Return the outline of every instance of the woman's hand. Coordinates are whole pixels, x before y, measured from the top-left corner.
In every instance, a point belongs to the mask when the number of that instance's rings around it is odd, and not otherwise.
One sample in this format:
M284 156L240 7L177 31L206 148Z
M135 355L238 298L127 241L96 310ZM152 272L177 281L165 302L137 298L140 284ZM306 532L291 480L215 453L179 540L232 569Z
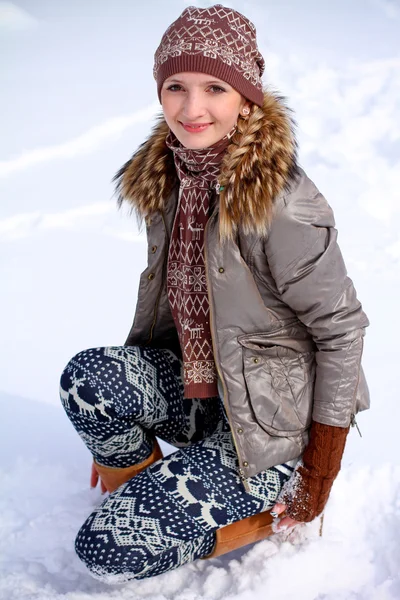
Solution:
M285 510L289 518L284 517L276 528L281 530L285 525L289 527L294 524L311 522L323 512L329 496L332 485L340 469L341 461L349 428L326 425L313 421L309 433L309 441L301 459L297 463L291 477L284 485L278 497L278 501L271 511L280 514Z
M285 530L304 523L295 520L288 516L284 516L278 523L274 528L277 532ZM276 503L273 507L270 512L271 512L272 516L282 514L286 509L286 504Z
M97 485L100 478L100 482L101 492L102 494L106 493L107 490L97 471L94 463L93 461L91 471L90 484L91 488L95 488Z

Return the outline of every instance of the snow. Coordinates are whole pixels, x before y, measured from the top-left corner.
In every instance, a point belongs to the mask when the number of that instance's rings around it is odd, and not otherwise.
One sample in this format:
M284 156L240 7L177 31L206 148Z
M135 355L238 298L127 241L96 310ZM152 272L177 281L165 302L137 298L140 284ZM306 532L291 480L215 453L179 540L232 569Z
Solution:
M62 408L4 394L0 399L3 431L10 431L17 420L19 426L12 437L2 437L0 443L0 474L1 488L0 511L0 600L32 600L53 599L85 600L136 599L149 598L153 600L258 600L270 598L276 600L399 600L400 593L400 466L389 463L371 466L358 460L352 465L346 452L346 462L335 483L325 512L322 537L319 536L320 519L291 532L279 535L215 559L198 561L152 579L111 586L93 579L75 554L73 546L75 535L83 521L102 498L99 489L91 490L89 486L90 456L65 417ZM351 432L353 444L362 443L355 430ZM162 443L164 453L173 449Z

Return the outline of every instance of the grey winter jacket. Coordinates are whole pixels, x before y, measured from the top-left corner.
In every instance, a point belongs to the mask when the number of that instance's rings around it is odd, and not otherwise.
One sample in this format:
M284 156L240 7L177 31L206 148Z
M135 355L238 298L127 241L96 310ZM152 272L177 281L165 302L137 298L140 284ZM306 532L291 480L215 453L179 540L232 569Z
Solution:
M332 426L347 427L356 413L369 407L369 394L361 363L365 327L369 324L349 277L338 245L333 212L328 203L302 169L296 168L272 197L270 218L265 233L246 225L246 215L237 223L232 236L220 241L222 197L215 196L215 208L206 226L205 239L205 259L210 305L210 320L215 362L223 391L223 399L239 459L241 477L246 487L246 479L272 466L301 456L307 443L311 419ZM168 248L178 201L178 184L157 205L145 210L148 245L148 266L141 275L134 321L125 345L147 345L170 349L179 355L179 343L166 292L166 269ZM130 160L117 175L126 187L119 188L123 198L137 204L135 193L129 191Z

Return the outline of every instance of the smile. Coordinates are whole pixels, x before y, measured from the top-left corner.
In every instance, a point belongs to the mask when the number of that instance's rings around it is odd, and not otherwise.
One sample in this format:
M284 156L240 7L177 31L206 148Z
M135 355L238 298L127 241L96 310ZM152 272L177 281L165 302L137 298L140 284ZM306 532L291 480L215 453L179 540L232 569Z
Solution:
M212 123L207 123L189 124L181 123L181 124L185 130L191 133L199 133L205 131L211 124Z

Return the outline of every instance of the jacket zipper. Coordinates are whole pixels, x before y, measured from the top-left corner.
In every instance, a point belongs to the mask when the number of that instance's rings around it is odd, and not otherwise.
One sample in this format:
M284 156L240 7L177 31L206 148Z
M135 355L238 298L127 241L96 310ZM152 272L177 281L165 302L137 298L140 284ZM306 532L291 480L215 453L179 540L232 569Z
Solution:
M354 393L353 406L353 411L350 416L350 423L352 427L356 427L357 430L360 437L362 437L362 434L356 420L356 415L355 415L357 396L358 384L360 383L360 379L361 361L364 348L364 338L361 338L361 343L360 362L358 363L358 367L357 382L356 389Z
M207 247L205 243L205 269L208 291L210 322L210 327L212 344L215 360L216 369L221 381L223 388L223 401L231 431L234 444L240 465L240 455L234 433L234 429L231 421L229 408L226 401L227 392L225 382L221 374L217 359L216 346L212 330L213 330L213 322L212 304L210 296L210 282L207 263L208 257ZM156 321L158 308L163 286L162 283L155 304L153 321L151 326L149 338L147 345L151 342ZM164 212L160 211L166 233L167 241L163 270L164 270L168 260L168 256L169 238L167 230ZM250 493L250 487L245 476L243 469L239 466L238 470L238 474L246 492ZM204 240L206 240L206 234L211 217L206 224L204 234ZM176 209L172 230L173 231L178 212ZM180 190L178 198L178 208L182 191Z
M353 412L351 415L351 425L352 427L356 427L358 432L360 436L361 438L362 436L362 435L359 427L356 420L355 415Z
M363 436L362 435L359 427L356 420L355 416L355 406L358 387L360 376L361 363L363 351L364 342L363 338L361 338L361 342L362 346L360 356L360 360L358 368L358 375L356 389L354 395L353 406L353 410L354 412L351 413L351 418L350 422L352 427L356 427L357 430L361 438Z
M227 391L224 378L222 376L218 361L218 356L215 341L213 334L213 327L214 321L211 295L210 279L208 269L208 252L206 242L206 234L211 217L210 217L206 224L204 232L204 246L205 254L204 258L209 304L210 326L212 344L216 369L223 387L223 402L231 430L233 441L240 465L241 460L230 416L230 411L226 401ZM238 470L238 474L246 492L250 494L250 487L245 476L243 469L239 466Z

